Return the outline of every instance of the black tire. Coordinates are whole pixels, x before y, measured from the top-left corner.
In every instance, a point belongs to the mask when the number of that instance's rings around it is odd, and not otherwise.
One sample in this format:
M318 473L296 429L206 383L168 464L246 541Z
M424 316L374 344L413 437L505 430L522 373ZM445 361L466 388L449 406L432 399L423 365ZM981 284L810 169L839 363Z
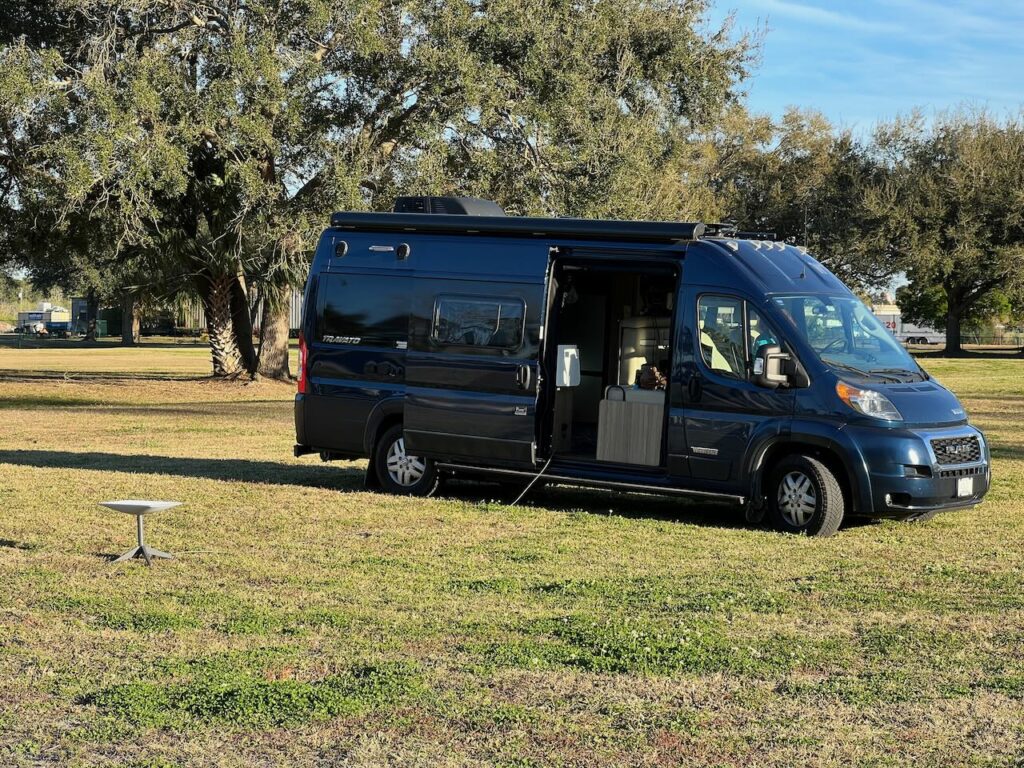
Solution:
M846 504L841 486L832 471L817 459L803 455L792 455L782 459L772 470L767 488L769 515L775 527L780 531L813 536L830 536L836 532L843 520Z
M398 424L385 431L378 440L374 452L374 465L382 490L396 495L419 496L428 496L436 490L439 482L437 469L432 459L407 455L404 450L404 434L402 425ZM389 459L393 465L389 469Z

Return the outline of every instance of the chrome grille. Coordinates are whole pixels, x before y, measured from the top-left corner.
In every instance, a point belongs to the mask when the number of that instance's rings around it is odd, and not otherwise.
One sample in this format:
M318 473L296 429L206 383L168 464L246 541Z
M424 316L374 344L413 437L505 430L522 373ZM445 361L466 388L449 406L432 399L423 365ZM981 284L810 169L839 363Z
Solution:
M939 464L964 464L981 461L980 443L975 435L963 437L932 439L931 445Z

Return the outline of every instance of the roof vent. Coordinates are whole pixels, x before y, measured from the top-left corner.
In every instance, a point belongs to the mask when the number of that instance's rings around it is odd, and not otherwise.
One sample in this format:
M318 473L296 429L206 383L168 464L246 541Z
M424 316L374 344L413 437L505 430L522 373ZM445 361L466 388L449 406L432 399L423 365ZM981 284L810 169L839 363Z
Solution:
M394 208L394 213L414 213L460 215L483 216L505 216L504 210L494 202L474 197L411 196L396 197Z

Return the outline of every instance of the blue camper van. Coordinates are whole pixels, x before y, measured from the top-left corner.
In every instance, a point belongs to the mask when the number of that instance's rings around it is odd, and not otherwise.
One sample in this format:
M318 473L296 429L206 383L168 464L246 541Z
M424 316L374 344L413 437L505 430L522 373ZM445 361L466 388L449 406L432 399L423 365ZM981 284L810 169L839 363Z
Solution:
M296 455L319 453L323 460L368 458L367 483L395 494L427 495L447 476L485 476L526 485L539 475L542 482L719 499L746 506L750 520L766 516L782 532L832 535L847 515L916 520L980 502L990 484L989 446L954 395L927 374L841 281L801 248L701 224L512 217L487 200L400 197L392 213L336 213L320 239L305 290L298 391L295 402Z

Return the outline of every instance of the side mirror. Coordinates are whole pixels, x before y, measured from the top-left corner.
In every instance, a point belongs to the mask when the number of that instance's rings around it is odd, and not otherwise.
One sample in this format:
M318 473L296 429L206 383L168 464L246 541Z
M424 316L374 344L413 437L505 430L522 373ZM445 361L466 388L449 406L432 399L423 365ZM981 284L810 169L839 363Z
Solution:
M574 345L558 345L557 352L555 387L577 387L580 383L580 364L578 347Z
M757 350L753 363L753 382L759 386L766 388L773 389L791 384L787 371L792 358L789 354L783 353L779 345L767 344Z

